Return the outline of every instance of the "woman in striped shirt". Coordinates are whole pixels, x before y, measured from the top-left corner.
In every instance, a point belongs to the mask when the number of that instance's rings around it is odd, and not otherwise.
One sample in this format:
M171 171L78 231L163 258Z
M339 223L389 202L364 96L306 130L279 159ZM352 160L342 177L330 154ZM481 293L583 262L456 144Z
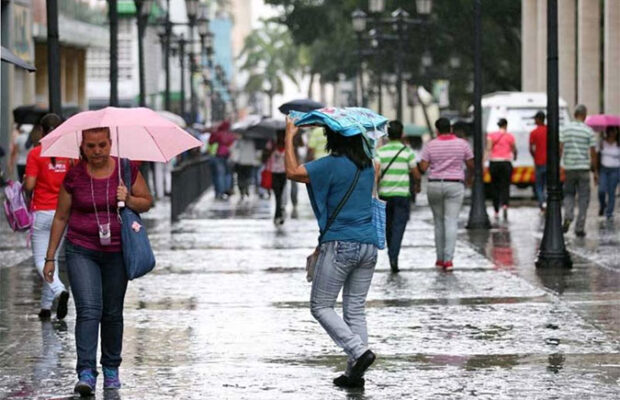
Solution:
M450 121L445 118L440 118L435 123L438 133L438 137L430 141L423 149L418 168L423 174L429 168L427 196L433 214L436 252L436 266L450 272L453 268L453 258L456 241L458 217L462 205L464 194L465 175L463 166L464 162L469 170L473 170L474 166L472 151L467 141L456 137L451 131Z

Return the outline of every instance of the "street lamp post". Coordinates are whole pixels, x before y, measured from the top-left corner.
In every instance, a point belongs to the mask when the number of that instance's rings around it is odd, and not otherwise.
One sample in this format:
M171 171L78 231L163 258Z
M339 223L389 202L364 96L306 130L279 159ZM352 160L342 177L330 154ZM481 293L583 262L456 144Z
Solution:
M60 82L60 60L58 14L58 7L57 0L48 0L46 3L47 25L47 44L48 78L49 106L50 112L54 113L58 115L62 115L61 93Z
M172 27L169 18L169 12L167 9L166 16L159 22L158 29L158 35L164 47L165 77L164 107L166 111L171 111L170 90L170 51L171 31Z
M404 32L405 22L409 15L404 9L400 8L392 13L392 17L394 18L398 38L397 42L396 67L397 104L396 120L402 121L403 119L402 111L403 105L402 80L402 70Z
M108 0L109 14L110 45L109 52L110 68L109 72L110 76L110 97L109 102L111 106L118 106L118 19L117 0Z
M366 15L361 9L356 9L352 14L353 28L356 34L357 40L358 59L357 74L359 85L359 96L361 99L361 105L365 107L365 100L364 102L365 93L364 95L363 71L362 40L362 35L366 28ZM360 101L356 95L356 104Z
M469 217L466 229L490 229L490 222L486 209L483 176L483 143L482 120L482 108L481 104L482 90L481 61L481 0L474 0L474 162L475 166L474 173L474 179L471 198L471 205Z
M146 106L145 70L144 55L144 46L143 42L149 15L152 5L152 0L134 0L136 8L136 17L138 32L138 50L139 72L139 104L142 108Z
M179 48L180 72L181 83L180 92L180 113L183 118L185 118L186 109L185 100L185 46L187 43L182 33L178 42Z
M558 58L558 35L557 0L547 0L547 103L548 125L547 147L548 171L547 169L548 196L543 237L535 265L540 268L550 267L555 268L572 268L572 262L569 254L566 249L561 224L561 211L562 191L560 186L559 171L559 121Z
M195 31L197 20L199 4L198 0L186 0L187 16L188 14L190 33L190 39L189 43L191 47L191 51L189 52L190 62L190 124L196 122L197 112L196 95L194 89L194 81L195 61L194 43Z

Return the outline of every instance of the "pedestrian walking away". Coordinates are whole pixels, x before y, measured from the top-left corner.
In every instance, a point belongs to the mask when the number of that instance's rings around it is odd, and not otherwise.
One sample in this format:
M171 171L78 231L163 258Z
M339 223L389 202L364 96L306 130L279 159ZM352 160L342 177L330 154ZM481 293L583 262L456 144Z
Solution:
M252 181L252 176L254 168L260 164L254 139L246 138L239 138L234 143L231 149L231 159L235 165L235 171L237 174L237 182L240 194L240 202L241 202L250 195L249 188Z
M449 271L453 269L453 259L457 236L458 218L463 201L464 195L465 173L463 163L470 171L469 177L474 168L473 153L467 141L456 137L450 130L450 121L445 118L439 118L435 124L438 135L436 139L431 140L423 149L418 167L423 173L429 170L427 194L433 217L436 254L436 267Z
M598 183L596 144L594 131L584 122L587 115L587 107L579 104L575 109L574 114L575 120L567 124L560 132L559 140L560 144L560 154L562 158L565 170L564 193L564 212L563 231L567 233L574 218L575 199L578 199L578 213L575 228L575 234L579 237L586 236L585 227L587 210L590 200L590 170L594 173L595 182Z
M209 145L217 144L216 155L214 161L214 185L216 198L220 200L227 200L232 189L232 172L229 163L230 149L237 137L230 131L230 123L224 120L218 127L214 133L209 137Z
M372 221L372 194L376 172L373 166L373 161L364 150L362 134L346 137L326 127L328 156L299 166L295 154L293 141L299 130L291 119L287 119L286 138L286 174L289 179L306 184L314 213L320 226L319 253L313 277L310 304L312 314L338 346L349 356L345 373L334 380L334 384L343 387L364 387L364 372L375 361L375 354L368 348L368 336L365 313L365 302L374 272L377 259L378 237ZM341 289L343 290L343 319L335 312L334 307Z
M600 209L599 216L605 216L608 220L612 220L615 206L616 194L616 189L619 183L620 177L620 154L619 135L620 127L614 126L608 126L606 130L604 139L600 144L599 181L598 192Z
M33 145L32 137L37 136L37 131L41 128L28 124L16 126L16 135L11 145L11 153L9 158L8 171L9 178L12 174L14 166L16 168L17 180L21 183L23 183L27 161L27 157Z
M285 167L285 132L282 130L278 130L276 136L276 140L267 151L267 168L271 171L272 179L272 189L274 193L275 201L275 209L274 224L279 225L283 225L285 219L284 200L284 196L287 179Z
M546 208L546 195L545 191L546 187L547 163L547 127L545 124L545 113L542 111L538 111L534 117L536 128L530 132L529 141L529 149L535 164L535 191L539 207L542 213Z
M36 269L42 280L42 287L39 318L45 320L50 319L53 302L57 301L56 318L63 319L67 314L67 307L69 294L59 277L57 261L52 282L45 281L43 272L52 223L58 201L59 192L63 181L73 161L67 158L53 158L41 156L42 146L38 145L29 152L26 163L24 188L31 196L31 208L33 212L32 245L33 259ZM41 118L42 133L44 137L61 123L61 118L55 114L48 114ZM58 247L61 248L64 241L64 234L62 234ZM51 257L57 260L59 251Z
M386 202L386 237L391 270L395 273L399 272L398 258L406 226L410 216L411 204L410 199L411 195L410 188L410 174L414 174L415 180L419 181L419 172L416 166L416 158L414 152L406 145L402 143L403 127L402 122L394 120L388 124L388 132L389 142L377 150L377 160L380 164L379 197Z
M139 213L145 212L152 206L152 198L137 165L131 164L131 196L119 177L119 159L110 156L111 146L110 131L108 127L83 130L80 151L82 160L68 172L60 190L57 210L53 220L49 244L45 261L44 276L52 284L55 271L55 256L62 234L67 226L66 258L71 289L75 300L76 312L75 338L76 342L78 382L74 390L83 396L92 395L95 390L97 375L96 361L98 340L101 336L101 363L104 376L104 389L119 389L120 385L118 369L122 361L121 354L123 334L123 304L128 281L121 251L121 237L117 201L124 202L126 206Z
M489 168L493 190L493 205L496 219L499 218L499 211L502 210L503 218L507 220L510 195L510 188L513 168L512 161L517 159L517 151L514 136L507 131L507 120L501 117L498 122L499 131L493 132L487 135L487 157L490 161Z

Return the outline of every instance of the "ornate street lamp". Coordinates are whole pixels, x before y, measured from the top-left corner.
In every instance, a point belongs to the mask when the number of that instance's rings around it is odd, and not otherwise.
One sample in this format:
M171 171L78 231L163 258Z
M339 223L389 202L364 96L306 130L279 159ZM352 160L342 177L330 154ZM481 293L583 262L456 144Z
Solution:
M385 0L369 0L369 11L372 13L382 13L385 9Z
M171 26L167 13L165 17L159 19L157 29L158 35L160 40L164 47L165 77L165 93L164 97L165 107L164 105L165 110L169 111L171 110L170 93L170 46Z
M195 21L197 14L198 16L199 1L197 0L186 0L186 8L187 14L191 24L193 20Z
M416 9L418 14L421 15L427 16L428 15L432 12L432 4L433 4L432 0L416 0Z

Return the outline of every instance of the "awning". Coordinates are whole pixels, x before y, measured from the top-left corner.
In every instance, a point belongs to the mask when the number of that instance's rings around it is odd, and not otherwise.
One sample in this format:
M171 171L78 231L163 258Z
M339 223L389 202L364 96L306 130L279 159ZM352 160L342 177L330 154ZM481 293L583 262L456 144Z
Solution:
M1 49L1 58L2 62L5 62L16 65L17 67L28 70L30 72L36 71L36 68L22 59L16 55L10 50L2 46Z

